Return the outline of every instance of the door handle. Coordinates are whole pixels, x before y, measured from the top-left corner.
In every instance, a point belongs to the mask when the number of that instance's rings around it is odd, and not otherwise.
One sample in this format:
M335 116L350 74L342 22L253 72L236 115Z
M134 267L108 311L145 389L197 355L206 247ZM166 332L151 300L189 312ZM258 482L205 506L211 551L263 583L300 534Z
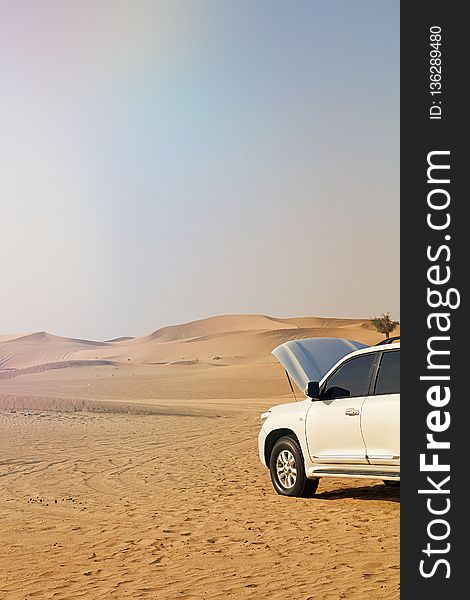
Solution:
M345 410L345 415L350 416L356 416L360 414L360 411L357 409L353 408L349 408Z

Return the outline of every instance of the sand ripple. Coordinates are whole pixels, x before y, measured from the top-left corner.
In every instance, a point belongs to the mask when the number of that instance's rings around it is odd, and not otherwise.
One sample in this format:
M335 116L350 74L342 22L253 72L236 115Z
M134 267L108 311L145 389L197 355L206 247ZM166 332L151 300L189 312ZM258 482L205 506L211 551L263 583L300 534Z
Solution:
M397 599L399 595L399 491L374 483L322 480L317 498L305 500L280 498L272 491L268 475L258 462L256 451L257 418L247 414L224 418L33 412L0 413L0 499L2 527L0 597L7 599L90 599L261 598L311 600Z

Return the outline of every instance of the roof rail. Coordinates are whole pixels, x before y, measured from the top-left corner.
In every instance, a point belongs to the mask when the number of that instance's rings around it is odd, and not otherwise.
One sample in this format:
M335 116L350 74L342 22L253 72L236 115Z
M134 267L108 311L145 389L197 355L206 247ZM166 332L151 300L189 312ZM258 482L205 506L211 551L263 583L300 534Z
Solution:
M377 343L375 346L385 345L393 343L398 340L400 340L400 336L396 336L394 337L388 338Z

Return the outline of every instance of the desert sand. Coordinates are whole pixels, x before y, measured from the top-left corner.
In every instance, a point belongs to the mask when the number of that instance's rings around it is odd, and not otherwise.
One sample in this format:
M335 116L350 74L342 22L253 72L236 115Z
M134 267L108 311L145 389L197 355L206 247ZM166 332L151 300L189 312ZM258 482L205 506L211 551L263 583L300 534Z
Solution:
M269 352L278 344L297 337L344 337L374 344L381 338L366 320L313 318L279 319L256 315L229 315L161 329L146 336L102 342L61 338L44 332L0 337L0 500L2 539L0 550L0 598L16 599L129 598L275 598L307 600L399 598L399 491L374 481L322 479L315 499L290 499L277 496L256 452L260 413L272 405L293 400L284 372Z

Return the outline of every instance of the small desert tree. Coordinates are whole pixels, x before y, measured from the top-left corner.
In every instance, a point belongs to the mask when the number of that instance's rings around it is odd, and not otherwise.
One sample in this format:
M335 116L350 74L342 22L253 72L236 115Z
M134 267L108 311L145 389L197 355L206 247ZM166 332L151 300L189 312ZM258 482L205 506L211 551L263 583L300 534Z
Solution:
M371 322L372 324L378 332L384 334L386 337L386 339L389 339L390 334L400 323L391 319L390 313L383 313L377 317L371 318Z

